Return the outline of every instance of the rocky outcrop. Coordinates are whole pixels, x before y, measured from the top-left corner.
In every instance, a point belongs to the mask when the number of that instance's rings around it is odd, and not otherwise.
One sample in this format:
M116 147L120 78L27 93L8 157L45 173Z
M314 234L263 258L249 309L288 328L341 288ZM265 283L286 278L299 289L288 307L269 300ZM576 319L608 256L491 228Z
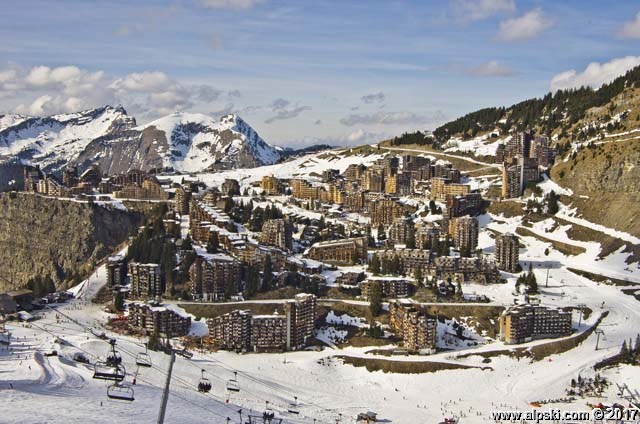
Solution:
M48 198L37 195L22 193L5 193L0 198L0 280L0 290L8 289L14 281L16 287L23 287L30 278L38 275L51 277L59 287L66 287L74 276L84 276L92 269L94 264L111 253L132 234L142 222L141 214L72 201Z
M571 198L563 200L575 206L586 219L609 227L628 232L636 236L640 236L640 141L632 139L585 147L565 161L560 161L552 169L552 178L563 186L571 189L575 193Z

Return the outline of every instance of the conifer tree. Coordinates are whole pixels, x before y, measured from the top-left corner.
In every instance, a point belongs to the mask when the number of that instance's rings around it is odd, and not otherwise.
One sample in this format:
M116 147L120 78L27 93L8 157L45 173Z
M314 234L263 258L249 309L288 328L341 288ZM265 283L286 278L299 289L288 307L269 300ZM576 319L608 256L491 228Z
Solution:
M374 282L371 287L370 296L370 303L369 308L371 313L374 317L379 315L382 309L382 285L378 282Z

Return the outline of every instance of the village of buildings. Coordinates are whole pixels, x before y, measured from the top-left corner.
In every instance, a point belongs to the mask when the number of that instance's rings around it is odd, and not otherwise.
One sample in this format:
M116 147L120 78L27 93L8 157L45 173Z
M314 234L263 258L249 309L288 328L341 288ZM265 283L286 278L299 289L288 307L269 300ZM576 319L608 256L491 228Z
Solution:
M370 164L352 163L343 170L325 169L313 178L279 178L269 174L244 187L237 179L227 178L218 186L208 186L196 176L151 174L140 171L104 178L98 166L91 166L80 175L75 167L65 169L60 179L42 173L38 168L24 167L25 192L92 202L116 202L120 199L155 202L167 205L162 221L165 232L173 237L178 265L188 262L186 279L178 284L165 278L163 263L140 263L117 254L107 259L107 287L125 300L129 330L148 335L156 333L169 338L189 335L191 317L174 306L179 300L212 305L233 301L239 308L207 319L208 343L215 348L244 352L276 352L305 348L321 326L319 305L331 289L341 292L341 298L364 304L379 303L379 311L366 317L375 322L378 314L388 311L389 319L384 325L407 353L433 353L438 349L437 315L430 315L417 297L432 303L491 302L490 296L465 290L469 283L486 286L504 284L506 277L526 272L519 260L520 241L514 233L496 234L493 254L478 249L479 227L477 216L483 213L490 201L517 198L553 164L555 153L547 138L522 131L496 149L495 162L502 165L501 198L488 199L470 185L467 177L450 163L423 155L386 153ZM535 287L525 286L499 317L499 338L506 343L520 343L535 339L567 336L573 332L572 308L553 308L540 304ZM294 287L298 293L283 301L281 312L259 315L241 307L257 293L276 292L285 287ZM320 213L321 219L309 219L308 211Z

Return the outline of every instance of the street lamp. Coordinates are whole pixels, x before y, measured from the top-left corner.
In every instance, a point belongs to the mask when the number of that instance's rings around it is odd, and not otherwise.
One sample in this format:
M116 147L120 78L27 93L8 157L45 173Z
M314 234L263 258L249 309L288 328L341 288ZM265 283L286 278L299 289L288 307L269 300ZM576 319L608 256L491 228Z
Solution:
M598 350L599 340L601 335L605 336L604 335L604 331L599 329L596 329L595 332L597 335L597 339L595 348L596 352Z

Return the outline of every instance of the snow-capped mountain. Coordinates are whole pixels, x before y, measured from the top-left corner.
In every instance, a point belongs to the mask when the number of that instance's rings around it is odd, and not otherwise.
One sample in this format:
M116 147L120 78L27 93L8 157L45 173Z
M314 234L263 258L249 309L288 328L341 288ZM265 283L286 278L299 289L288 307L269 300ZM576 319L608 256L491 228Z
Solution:
M171 169L187 172L195 172L214 169L244 168L272 164L278 161L283 155L282 149L269 145L239 116L227 115L218 120L202 114L178 112L138 127L134 118L128 115L122 107L104 107L72 114L56 115L42 118L17 115L0 115L0 156L5 162L18 160L24 163L39 164L45 171L56 172L68 164L77 165L83 168L95 163L99 164L104 173L114 174L136 169Z

